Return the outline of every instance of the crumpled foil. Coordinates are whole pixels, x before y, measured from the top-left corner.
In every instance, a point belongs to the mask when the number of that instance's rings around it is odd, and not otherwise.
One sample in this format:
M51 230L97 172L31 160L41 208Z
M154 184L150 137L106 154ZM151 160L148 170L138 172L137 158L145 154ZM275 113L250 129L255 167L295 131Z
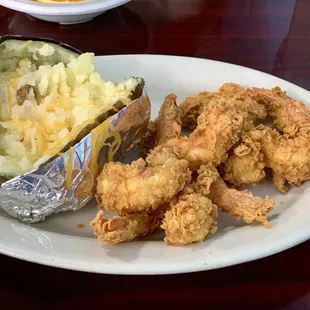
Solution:
M93 133L96 128L79 142L66 152L60 155L45 165L34 171L14 178L1 184L0 191L0 208L13 217L25 223L34 223L45 220L45 218L55 213L66 211L75 211L83 207L93 198L96 182L96 178L104 163L110 160L116 161L122 159L131 148L137 144L147 127L151 114L150 102L145 91L141 96L109 118L104 123L108 122L107 126L104 126L106 131L104 140L100 135L96 137ZM97 161L95 166L99 169L93 170L94 165L93 161L94 155L95 151ZM114 140L117 135L121 143L117 145ZM94 147L99 144L100 148L100 152ZM111 149L117 147L117 149L113 149L113 155L111 158Z

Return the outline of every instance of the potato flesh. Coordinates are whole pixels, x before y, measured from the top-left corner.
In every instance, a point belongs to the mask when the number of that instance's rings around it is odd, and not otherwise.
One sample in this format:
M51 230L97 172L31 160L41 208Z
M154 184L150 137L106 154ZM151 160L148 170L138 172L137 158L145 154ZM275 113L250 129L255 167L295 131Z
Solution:
M67 65L60 63L52 66L47 64L37 67L29 58L20 60L17 69L0 74L0 176L13 177L30 171L36 168L46 160L58 154L69 142L74 140L82 129L93 122L99 115L112 108L115 102L120 101L125 105L131 102L130 95L139 83L138 79L131 78L115 84L109 81L104 81L94 69L93 54L85 53L71 60Z
M77 58L78 54L72 51L60 46L53 43L48 43L40 41L25 40L10 39L5 41L0 44L0 72L15 72L17 67L19 66L19 61L22 59L29 59L31 62L34 70L38 68L41 64L47 64L54 65L60 62L62 62L66 65L74 59Z

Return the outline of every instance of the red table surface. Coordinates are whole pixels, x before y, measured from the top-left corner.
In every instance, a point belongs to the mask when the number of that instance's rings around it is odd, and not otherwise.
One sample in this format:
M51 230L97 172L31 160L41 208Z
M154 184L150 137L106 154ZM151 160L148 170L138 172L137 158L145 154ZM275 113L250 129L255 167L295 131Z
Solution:
M182 55L214 59L237 64L261 70L283 78L305 88L310 88L310 0L134 0L128 4L110 11L85 24L65 26L37 20L25 14L12 11L0 6L0 34L19 34L27 36L51 37L68 43L84 51L92 51L98 55L140 53ZM0 255L1 284L0 297L0 309L89 309L93 307L123 309L144 307L153 309L166 303L182 308L206 306L211 309L310 309L310 241L294 248L268 258L219 270L181 275L149 276L115 276L84 273L52 268L21 261Z

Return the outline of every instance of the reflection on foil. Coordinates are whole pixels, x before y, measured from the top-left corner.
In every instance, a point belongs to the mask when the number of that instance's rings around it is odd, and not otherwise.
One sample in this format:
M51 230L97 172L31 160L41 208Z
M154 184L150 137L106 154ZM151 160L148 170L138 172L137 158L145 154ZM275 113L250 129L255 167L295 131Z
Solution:
M145 131L150 117L150 103L147 95L144 92L141 97L137 99L117 113L106 120L78 143L63 154L36 170L21 176L16 177L2 184L0 188L0 207L11 216L16 218L25 223L35 223L43 220L49 215L63 211L75 211L86 205L89 200L93 198L96 177L105 162L118 160L124 157L129 150L137 143L142 135Z

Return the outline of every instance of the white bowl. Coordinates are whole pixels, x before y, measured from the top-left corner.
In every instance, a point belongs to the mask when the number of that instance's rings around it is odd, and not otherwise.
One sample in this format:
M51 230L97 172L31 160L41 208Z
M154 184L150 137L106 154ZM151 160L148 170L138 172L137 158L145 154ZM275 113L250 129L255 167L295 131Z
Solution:
M26 13L36 18L47 21L62 24L74 24L86 22L108 10L123 5L131 0L84 0L80 2L70 3L42 3L32 0L0 0L0 5L18 11Z

